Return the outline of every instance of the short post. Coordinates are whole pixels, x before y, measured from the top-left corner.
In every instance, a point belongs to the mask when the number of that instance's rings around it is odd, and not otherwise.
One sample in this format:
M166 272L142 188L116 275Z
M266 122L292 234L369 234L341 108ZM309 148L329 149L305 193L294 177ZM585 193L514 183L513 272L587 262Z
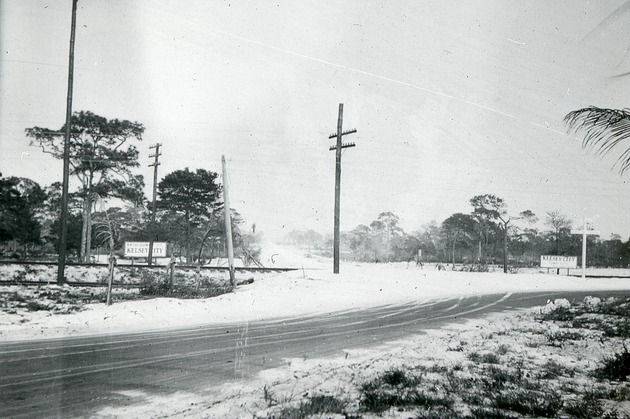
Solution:
M176 263L176 261L174 257L172 258L171 259L169 265L170 270L169 271L169 290L170 292L173 288L174 280L174 267Z
M112 293L114 273L114 267L116 263L116 259L113 255L109 257L109 264L108 269L109 267L108 276L108 283L107 292L106 305L109 305L108 306L112 304Z

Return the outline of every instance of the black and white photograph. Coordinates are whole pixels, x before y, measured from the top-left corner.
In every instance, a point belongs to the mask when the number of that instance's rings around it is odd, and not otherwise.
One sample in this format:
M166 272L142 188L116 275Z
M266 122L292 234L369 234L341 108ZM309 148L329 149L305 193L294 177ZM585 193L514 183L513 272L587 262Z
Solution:
M375 419L630 418L630 1L626 0L342 0L0 0L0 418L122 418Z

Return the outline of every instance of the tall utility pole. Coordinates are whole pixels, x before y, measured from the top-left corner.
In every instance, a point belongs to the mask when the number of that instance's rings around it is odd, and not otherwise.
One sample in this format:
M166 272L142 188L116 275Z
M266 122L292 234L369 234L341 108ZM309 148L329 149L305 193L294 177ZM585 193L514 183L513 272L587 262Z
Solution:
M233 289L235 285L234 262L233 245L232 238L231 217L230 210L227 171L225 157L222 156L223 190L225 218L226 241L228 256L228 264L230 279L230 284Z
M58 285L63 285L65 282L66 245L67 241L68 203L69 177L69 157L72 109L73 89L74 48L75 44L77 0L72 0L72 11L69 54L68 82L65 130L64 143L63 166L62 196L60 220L61 228L59 240L59 252L57 278Z
M160 164L158 160L160 155L160 151L161 143L157 143L150 146L149 145L149 149L155 149L155 153L148 156L150 157L154 157L154 162L147 166L154 167L153 187L152 206L151 222L150 233L150 238L148 256L148 265L152 267L153 252L153 248L155 236L156 203L157 187L158 167Z
M339 274L340 244L340 214L341 168L341 157L343 148L354 147L354 143L342 144L342 136L345 135L355 133L357 129L353 129L345 132L342 131L343 119L343 103L339 103L339 107L337 127L337 132L329 136L329 139L336 138L336 145L329 148L329 150L336 150L335 192L334 223L333 274Z

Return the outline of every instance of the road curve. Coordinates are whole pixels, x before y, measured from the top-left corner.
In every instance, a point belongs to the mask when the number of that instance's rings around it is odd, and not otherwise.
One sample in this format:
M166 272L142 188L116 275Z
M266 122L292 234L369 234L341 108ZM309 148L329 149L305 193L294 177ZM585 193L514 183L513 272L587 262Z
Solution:
M380 344L447 323L479 317L490 312L503 311L545 304L547 300L557 298L581 299L587 295L623 295L628 292L506 294L478 296L385 306L362 311L354 310L300 318L221 325L215 325L167 331L7 343L0 344L0 417L87 417L106 406L126 404L125 391L136 390L154 394L171 394L177 391L192 391L254 374L263 369L277 367L287 358L311 358L341 354L343 350Z

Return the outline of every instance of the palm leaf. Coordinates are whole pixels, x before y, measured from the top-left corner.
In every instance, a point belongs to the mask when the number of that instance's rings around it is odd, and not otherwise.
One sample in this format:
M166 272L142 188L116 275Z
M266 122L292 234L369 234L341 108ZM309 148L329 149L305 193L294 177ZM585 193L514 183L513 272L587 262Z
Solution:
M604 156L614 148L630 138L630 109L627 108L622 110L592 107L588 107L571 112L565 116L564 121L567 124L569 133L582 133L584 136L582 143L583 148L593 150L596 154ZM630 144L628 144L614 164L618 167L621 175L630 169Z

